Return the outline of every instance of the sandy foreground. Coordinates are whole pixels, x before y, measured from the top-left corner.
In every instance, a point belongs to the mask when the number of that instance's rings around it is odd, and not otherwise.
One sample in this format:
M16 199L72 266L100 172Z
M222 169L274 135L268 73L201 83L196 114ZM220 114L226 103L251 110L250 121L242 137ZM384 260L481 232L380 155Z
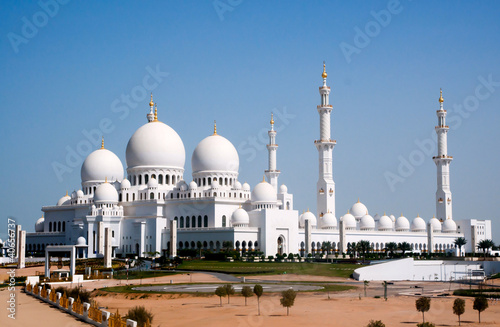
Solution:
M326 293L320 292L298 293L294 306L290 310L290 316L286 317L286 309L280 305L280 294L264 294L260 301L261 316L257 316L257 300L255 296L248 299L248 306L242 296L233 296L227 305L227 298L223 298L223 307L219 306L219 298L213 295L197 296L193 295L149 294L144 296L140 294L113 294L102 292L96 298L100 306L107 307L109 311L114 312L118 309L122 315L130 308L137 305L143 305L154 313L153 326L316 326L366 326L370 319L382 320L388 326L413 326L422 321L422 315L414 309L416 297L408 296L390 296L388 301L372 298L381 291L368 289L368 297L359 299L360 289L333 294L329 300ZM0 326L52 326L65 327L86 325L67 314L22 293L18 290L15 295L18 301L16 320L9 319L5 309L1 311ZM432 298L430 311L425 314L426 320L433 322L438 326L458 326L458 320L452 311L453 297L446 298ZM500 326L500 302L490 302L489 308L481 314L482 324L477 324L478 314L472 308L472 299L466 299L466 311L462 318L462 326ZM197 273L190 275L186 274L156 278L144 279L142 283L169 283L203 282L217 282L214 276ZM309 276L287 275L279 278L285 281L340 281L336 278ZM115 280L84 284L85 288L91 289L120 284ZM0 289L0 301L5 307L9 294L8 289ZM276 279L276 276L255 276L254 279ZM134 280L137 285L142 282Z

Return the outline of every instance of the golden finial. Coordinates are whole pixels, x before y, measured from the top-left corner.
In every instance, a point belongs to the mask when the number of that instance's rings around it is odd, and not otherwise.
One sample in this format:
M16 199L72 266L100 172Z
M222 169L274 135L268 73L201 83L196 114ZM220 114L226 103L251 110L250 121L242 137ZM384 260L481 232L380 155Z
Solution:
M348 208L347 214L351 214L350 213Z
M310 212L308 207L307 212Z
M214 120L214 131L213 135L217 135L216 120Z
M445 102L444 101L442 94L442 89L440 89L440 95L439 102L441 103Z
M105 183L109 182L107 180L107 176L105 176Z
M65 196L68 196L68 191L66 189L66 193Z
M265 175L263 175L263 179L262 182L266 182L265 177Z
M384 216L386 216L386 212L384 210Z
M242 205L240 203L239 206L240 210L242 207Z
M101 149L104 149L104 137L102 137L101 144Z
M435 218L435 215L433 215L433 218Z
M273 112L271 115L271 119L270 124L273 125L274 125Z
M150 107L153 107L154 105L153 99L153 95L151 91L150 104L149 102Z
M357 202L358 203L360 203L359 196Z
M403 213L401 211L401 217L403 217Z
M322 78L325 78L323 79L327 78L326 67L325 60L323 63L323 69Z
M157 106L158 105L154 104L155 109L154 112L154 120L152 121L157 122L158 122L157 113Z
M420 217L418 212L417 217Z

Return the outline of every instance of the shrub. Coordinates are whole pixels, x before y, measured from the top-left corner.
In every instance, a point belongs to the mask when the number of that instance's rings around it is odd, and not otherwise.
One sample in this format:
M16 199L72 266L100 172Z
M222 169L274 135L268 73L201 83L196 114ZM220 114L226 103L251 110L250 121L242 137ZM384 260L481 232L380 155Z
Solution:
M137 327L143 327L152 322L154 316L152 312L147 310L144 306L136 306L128 311L126 318L129 319L133 320L137 322Z
M434 324L430 322L425 322L417 324L417 327L435 327L435 324Z
M365 327L385 327L385 324L380 320L374 321L376 320L370 320L369 324Z

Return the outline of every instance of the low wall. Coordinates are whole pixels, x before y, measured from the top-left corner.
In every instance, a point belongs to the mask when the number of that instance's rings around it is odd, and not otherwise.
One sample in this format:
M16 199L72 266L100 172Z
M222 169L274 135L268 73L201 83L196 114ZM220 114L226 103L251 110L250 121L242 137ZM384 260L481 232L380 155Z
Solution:
M64 298L62 294L58 292L55 295L51 294L52 290L50 289L45 290L42 286L33 286L30 284L26 284L25 293L39 299L56 307L88 323L98 327L107 327L116 324L110 324L110 320L120 320L120 315L116 316L107 311L92 307L91 304L84 302L82 304L78 304L72 297ZM127 319L126 322L122 322L122 326L131 327L137 327L137 322Z

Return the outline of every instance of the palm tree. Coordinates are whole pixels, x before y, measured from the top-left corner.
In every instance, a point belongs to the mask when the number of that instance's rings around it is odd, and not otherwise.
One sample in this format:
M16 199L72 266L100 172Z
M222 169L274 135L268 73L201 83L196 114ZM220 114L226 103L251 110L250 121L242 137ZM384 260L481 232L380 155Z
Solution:
M223 241L223 247L225 251L226 252L227 252L231 249L233 248L233 242L231 241Z
M405 242L402 242L398 244L398 248L402 251L403 258L405 256L405 252L411 250L411 245L409 243Z
M391 258L394 254L394 251L396 251L398 247L398 245L394 242L393 242L386 243L386 244L385 248L387 249L385 250L390 252L390 253Z
M358 251L363 257L363 261L364 263L366 253L371 250L371 245L369 241L364 240L360 240L356 245L356 247Z
M478 244L478 248L483 250L484 256L485 258L487 250L495 246L494 242L492 240L486 239L485 240L481 240Z
M459 237L454 241L455 247L458 247L459 251L459 256L461 256L462 252L462 247L466 245L467 241L464 237Z
M201 241L197 241L197 248L199 251L199 257L201 260L201 251L203 246Z

